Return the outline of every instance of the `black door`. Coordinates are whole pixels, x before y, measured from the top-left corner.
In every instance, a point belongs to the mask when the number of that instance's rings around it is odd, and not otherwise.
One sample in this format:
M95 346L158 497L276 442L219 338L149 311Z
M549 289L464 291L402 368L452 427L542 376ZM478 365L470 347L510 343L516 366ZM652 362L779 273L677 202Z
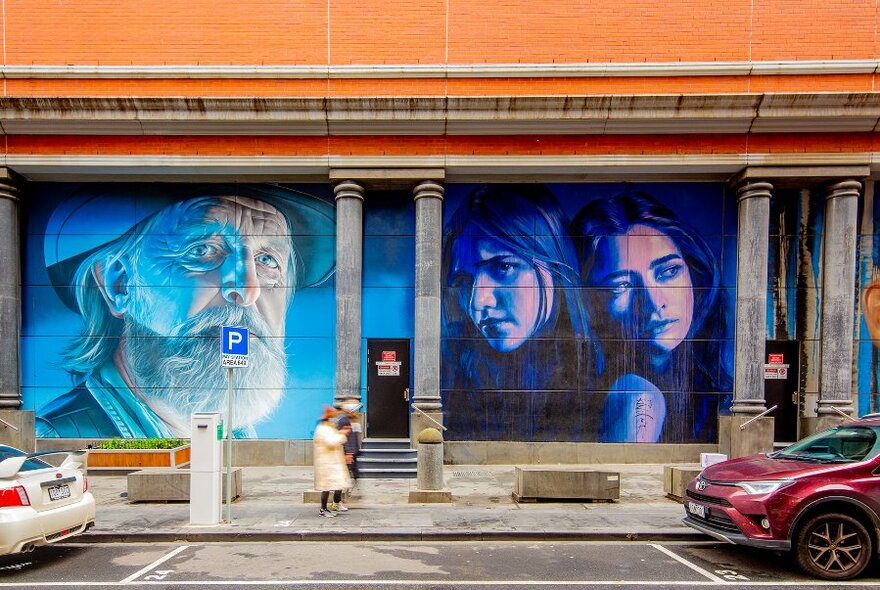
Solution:
M367 339L367 418L366 435L372 438L409 438L409 428L410 341L405 339Z
M774 442L790 443L797 440L797 425L799 405L799 342L795 341L767 340L766 345L764 379L765 400L768 408L779 406L769 415L774 417Z

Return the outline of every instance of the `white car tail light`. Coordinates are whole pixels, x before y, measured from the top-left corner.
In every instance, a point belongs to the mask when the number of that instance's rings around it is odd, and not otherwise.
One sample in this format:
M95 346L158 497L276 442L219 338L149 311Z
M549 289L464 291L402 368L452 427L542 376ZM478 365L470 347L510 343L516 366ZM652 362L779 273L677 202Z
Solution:
M14 486L16 487L0 489L0 507L29 506L30 502L29 498L25 489L23 486Z
M87 492L89 489L89 484L87 476L83 476L83 493Z

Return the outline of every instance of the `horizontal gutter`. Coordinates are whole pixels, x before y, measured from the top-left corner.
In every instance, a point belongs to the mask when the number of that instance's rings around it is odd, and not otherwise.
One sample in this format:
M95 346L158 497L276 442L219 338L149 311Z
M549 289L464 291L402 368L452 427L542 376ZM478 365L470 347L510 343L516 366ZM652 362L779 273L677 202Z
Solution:
M880 60L858 60L721 61L703 62L649 62L466 64L398 64L352 65L214 65L191 64L171 65L70 65L54 64L8 65L0 66L0 77L8 79L216 79L299 79L442 78L558 78L736 76L874 74L880 67Z

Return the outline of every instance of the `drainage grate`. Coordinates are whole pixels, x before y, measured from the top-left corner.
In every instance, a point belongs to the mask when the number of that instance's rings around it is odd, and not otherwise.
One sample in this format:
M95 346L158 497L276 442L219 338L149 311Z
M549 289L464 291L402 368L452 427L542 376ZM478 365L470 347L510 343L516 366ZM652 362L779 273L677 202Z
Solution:
M487 471L477 470L471 471L452 471L451 473L452 477L467 478L491 478L492 476L491 472Z

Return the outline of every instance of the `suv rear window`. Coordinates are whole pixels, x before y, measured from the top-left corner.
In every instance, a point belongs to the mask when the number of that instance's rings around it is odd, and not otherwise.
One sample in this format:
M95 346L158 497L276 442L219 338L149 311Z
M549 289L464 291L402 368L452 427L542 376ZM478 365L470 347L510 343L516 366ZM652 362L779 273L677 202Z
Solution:
M24 462L20 472L37 470L41 469L52 468L50 464L37 458L30 458ZM0 461L10 458L25 456L27 453L15 448L3 445L0 445Z
M779 457L793 457L826 461L860 461L877 454L877 434L873 428L864 426L839 426L830 430L822 432L802 440L773 455Z

